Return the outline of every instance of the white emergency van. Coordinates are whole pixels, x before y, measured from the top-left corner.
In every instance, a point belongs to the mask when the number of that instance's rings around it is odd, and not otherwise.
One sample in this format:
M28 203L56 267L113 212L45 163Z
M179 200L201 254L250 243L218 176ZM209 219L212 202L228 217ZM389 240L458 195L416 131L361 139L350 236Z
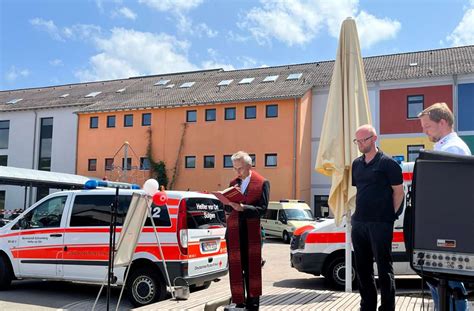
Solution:
M0 289L7 289L13 279L34 278L48 280L76 281L102 284L107 274L109 239L110 207L115 197L115 189L105 188L92 190L64 191L51 194L39 201L0 229ZM227 273L227 249L225 239L225 219L222 203L210 194L181 191L166 191L168 198L166 206L152 206L153 217L157 230L171 281L179 277L184 279L193 287L208 287L212 282ZM165 298L167 290L164 268L151 222L147 219L134 254L126 285L126 291L133 306L142 306ZM119 190L119 207L117 219L117 241L133 192L141 190ZM115 268L114 274L117 278L116 285L123 285L126 268Z
M300 271L318 276L322 274L331 286L338 288L344 288L345 284L345 225L336 226L334 218L321 218L316 220L316 224L303 227L295 231L291 243L291 266ZM395 222L392 243L392 254L394 271L396 275L411 275L416 273L411 269L405 249L403 230L403 220L405 208L404 207L403 212ZM411 185L414 163L402 163L402 168L405 194ZM355 282L354 260L352 270L353 282ZM374 263L374 271L378 270Z
M285 243L289 243L294 231L303 226L314 223L314 217L309 206L304 201L298 200L281 200L279 201L273 201L269 202L267 209L261 220L261 226L265 231L265 236L272 236L282 238Z

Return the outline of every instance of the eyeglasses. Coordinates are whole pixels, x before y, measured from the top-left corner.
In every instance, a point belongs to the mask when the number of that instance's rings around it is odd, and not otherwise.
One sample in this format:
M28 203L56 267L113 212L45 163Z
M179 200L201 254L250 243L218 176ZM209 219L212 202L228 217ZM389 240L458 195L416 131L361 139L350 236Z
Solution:
M357 140L358 139L353 139L353 143L356 144L362 144L366 142L374 136L375 135L373 135L369 136L369 137Z

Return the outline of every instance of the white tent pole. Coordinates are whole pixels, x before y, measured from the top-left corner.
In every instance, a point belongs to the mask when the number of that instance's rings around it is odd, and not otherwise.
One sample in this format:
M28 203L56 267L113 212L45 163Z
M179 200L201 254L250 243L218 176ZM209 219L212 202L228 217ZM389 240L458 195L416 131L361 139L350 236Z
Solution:
M351 293L352 291L352 263L351 240L351 211L347 209L346 216L346 228L345 251L345 268L346 266L345 273L345 292Z

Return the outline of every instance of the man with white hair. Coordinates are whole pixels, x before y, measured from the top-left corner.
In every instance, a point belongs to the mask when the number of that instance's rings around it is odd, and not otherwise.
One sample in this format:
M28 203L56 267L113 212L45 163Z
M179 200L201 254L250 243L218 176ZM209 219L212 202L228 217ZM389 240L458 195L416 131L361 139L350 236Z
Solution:
M231 156L234 170L238 174L229 184L238 188L245 197L244 203L230 203L231 210L227 218L227 230L226 234L229 263L229 271L232 300L236 305L237 308L244 308L248 310L259 310L259 299L262 293L261 260L261 233L260 218L265 212L268 206L270 186L269 181L263 177L254 170L251 170L252 166L252 159L246 152L240 151Z

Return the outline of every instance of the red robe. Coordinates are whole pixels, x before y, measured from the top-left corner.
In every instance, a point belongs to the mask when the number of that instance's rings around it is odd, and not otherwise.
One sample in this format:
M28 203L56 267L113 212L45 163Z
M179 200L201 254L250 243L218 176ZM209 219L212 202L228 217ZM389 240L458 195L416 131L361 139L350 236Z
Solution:
M232 296L232 301L237 304L245 303L245 295L243 269L243 260L248 268L248 275L249 289L247 293L247 297L258 297L262 295L261 258L261 235L260 218L257 211L253 215L249 217L242 212L232 211L227 220L227 241L229 264L230 283ZM244 194L245 198L243 204L257 206L261 199L263 192L264 177L252 170L250 181ZM244 253L246 258L242 258L241 247L247 247ZM237 178L231 181L230 185L233 186L237 184ZM247 241L241 241L241 237L247 235ZM246 230L246 234L241 231L243 226ZM246 226L242 224L245 222Z

